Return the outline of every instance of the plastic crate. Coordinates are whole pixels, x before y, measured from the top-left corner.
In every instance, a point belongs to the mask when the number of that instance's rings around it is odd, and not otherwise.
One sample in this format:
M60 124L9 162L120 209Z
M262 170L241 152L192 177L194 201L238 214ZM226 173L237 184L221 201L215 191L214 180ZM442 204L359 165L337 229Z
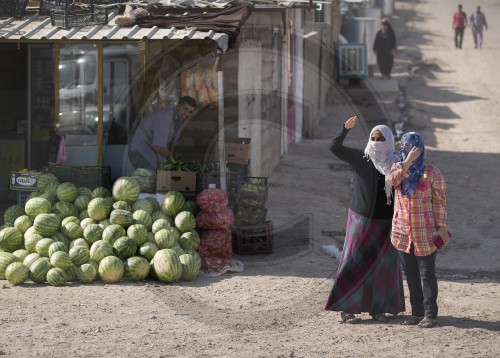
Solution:
M50 15L52 26L68 29L70 28L77 27L104 25L108 24L108 10L105 8L92 5L85 7L79 7L73 5L60 9L51 9Z
M273 226L272 221L268 221L258 225L240 226L236 226L236 234L233 238L233 252L240 255L259 254L268 254L272 253L273 233Z
M74 1L72 0L40 0L40 4L39 9L38 11L39 15L48 16L50 16L52 10L60 10L65 8L69 6Z
M16 191L17 199L17 205L24 207L29 196L34 191L26 191L18 190Z
M71 182L71 172L72 168L71 166L61 165L49 165L43 167L42 170L43 173L50 173L55 175L58 179L60 183L67 182Z
M21 19L26 12L26 7L28 3L28 0L0 0L0 17L12 17Z
M98 187L103 187L111 189L111 168L108 166L101 167L95 166L85 166L83 167L72 167L71 174L71 179L72 183L78 187L86 187L92 190Z

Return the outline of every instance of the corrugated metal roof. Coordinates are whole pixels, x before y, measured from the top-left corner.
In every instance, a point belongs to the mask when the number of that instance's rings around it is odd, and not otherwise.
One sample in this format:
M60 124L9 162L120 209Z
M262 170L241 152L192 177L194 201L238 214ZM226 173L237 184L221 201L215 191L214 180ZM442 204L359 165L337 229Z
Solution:
M28 41L48 41L53 42L69 40L143 40L147 39L152 40L174 40L187 39L191 40L202 39L210 39L217 42L219 48L223 51L228 50L229 36L224 33L219 33L212 31L199 31L195 28L178 29L174 28L164 29L156 27L150 28L142 28L138 26L126 27L115 25L116 13L111 12L109 16L107 25L76 27L69 29L65 29L57 27L52 27L50 18L36 14L24 19L20 19L11 18L4 20L0 20L0 42L16 42L21 40Z

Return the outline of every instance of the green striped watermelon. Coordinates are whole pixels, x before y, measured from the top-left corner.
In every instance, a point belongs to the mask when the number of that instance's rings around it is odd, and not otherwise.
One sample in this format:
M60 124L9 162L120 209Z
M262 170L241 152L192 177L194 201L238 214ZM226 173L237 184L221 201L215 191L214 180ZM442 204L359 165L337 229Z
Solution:
M145 226L141 224L134 224L130 226L129 226L127 230L127 236L134 240L138 246L142 245L143 243L147 242L148 236L148 232Z
M50 247L54 242L55 241L49 238L43 238L37 242L35 248L36 248L36 252L40 254L43 257L49 257L49 249Z
M72 203L64 201L57 201L52 207L52 213L54 213L58 215L61 219L61 220L65 218L70 216L74 216L79 217L79 212L77 208Z
M201 259L198 254L197 256L185 253L178 256L182 266L182 270L181 279L185 281L190 281L194 280L197 276L200 270L201 266Z
M105 228L111 224L109 220L110 219L104 219L100 221L98 222L100 223L98 223L100 227L104 230Z
M105 187L96 187L92 192L92 193L91 197L94 198L99 198L97 197L104 198L111 197L111 192Z
M62 251L67 253L69 250L68 246L65 243L61 242L54 242L49 246L48 251L48 257L51 258L55 252Z
M126 230L120 225L115 224L111 224L104 229L102 233L102 239L109 242L112 246L116 240L121 237L126 236Z
M40 196L43 193L41 192L37 190L38 191L35 191L31 192L27 199L28 199L28 200L33 198L36 197Z
M10 252L11 253L20 248L21 248L23 241L23 233L18 229L14 227L6 227L0 231L0 251Z
M153 265L155 273L159 280L169 283L177 280L181 277L182 273L182 265L175 251L168 249L160 249L154 256L153 260Z
M75 199L74 203L75 207L80 211L86 210L88 206L88 205L92 198L89 196L84 195L80 195Z
M147 211L141 210L135 210L132 215L134 220L135 225L136 224L140 224L144 225L147 229L148 231L151 230L151 229L153 222L151 215L146 212Z
M140 192L140 186L138 182L134 179L130 177L124 177L126 176L118 178L113 185L112 192L113 198L117 201L124 201L128 203L133 203L138 199Z
M172 217L174 217L183 209L185 202L183 195L179 192L175 191L168 191L164 196L162 206L161 208L163 212Z
M111 213L109 219L110 223L120 225L126 228L131 225L134 224L134 219L132 213L128 211L121 209L114 209Z
M153 212L151 216L153 221L153 223L158 220L160 219L164 219L169 221L171 224L172 227L174 225L173 218L172 218L162 211L160 207L160 209Z
M12 254L18 258L20 262L23 262L26 257L30 254L28 250L24 249L19 249L15 251Z
M83 229L85 230L86 227L91 224L98 224L98 222L88 217L81 220L80 225L82 228Z
M155 254L159 249L157 245L154 243L150 242L146 242L140 246L139 251L140 255L147 259L148 261L152 260Z
M39 240L43 239L43 236L39 234L35 233L30 234L32 235L25 235L24 244L26 249L31 253L35 253L36 251L36 245Z
M19 205L14 205L9 207L5 210L3 218L4 218L4 222L10 222L14 223L17 218L26 214L24 208Z
M90 245L89 244L85 239L81 238L74 240L69 243L68 248L70 249L76 246L82 246L88 248L86 249L90 249Z
M29 277L29 270L25 265L20 262L13 262L6 268L5 275L6 278L11 284L16 285L23 284Z
M89 224L83 231L83 236L88 243L90 245L102 239L103 231L102 227L98 224Z
M125 270L127 277L134 281L140 281L144 280L148 277L150 268L150 263L146 258L137 256L133 256L126 259L124 264Z
M71 263L71 258L68 252L62 251L58 251L53 253L50 257L50 262L53 267L57 267L66 270L71 266L72 262Z
M66 236L62 233L60 232L56 232L55 234L50 237L50 238L54 240L54 242L60 242L64 243L69 249L69 242L70 242Z
M43 193L46 191L47 186L51 183L55 183L59 184L59 180L58 179L54 174L50 173L44 173L40 175L39 176L37 182L37 190Z
M61 220L59 216L55 214L48 214L42 213L44 214L40 214L34 219L33 226L36 232L45 237L49 237L53 235L58 231L60 226Z
M201 240L199 234L195 231L190 231L182 234L179 240L179 245L185 250L191 249L192 250L196 250L199 246L201 242Z
M153 205L149 200L143 199L137 199L132 205L132 212L134 212L138 210L143 210L150 214L152 214L154 210L154 206Z
M29 269L33 263L41 257L38 253L31 253L23 260L23 264Z
M44 193L43 193L38 197L43 198L50 202L51 205L54 205L58 200L57 195L55 191L48 191ZM55 184L56 186L58 185L56 184Z
M126 259L127 258L135 255L137 250L137 246L136 242L132 239L126 236L119 238L114 242L113 247L116 256L122 259Z
M179 256L184 253L184 251L180 246L178 242L175 242L173 246L170 249L176 252L177 255Z
M99 262L104 258L108 256L112 256L114 252L113 250L113 246L107 241L104 240L100 240L93 243L90 249L90 259L96 262Z
M92 195L92 190L86 187L79 187L77 188L79 196L83 195L86 196L91 197Z
M77 188L73 183L69 182L65 182L60 184L57 188L56 193L58 200L73 203L78 196L78 192Z
M124 201L116 201L113 205L113 209L120 209L125 210L127 211L132 212L132 208L130 204Z
M196 226L196 221L195 217L191 212L187 211L182 211L176 215L174 220L175 224L175 225L180 232L181 234L187 232L195 230Z
M164 219L157 219L152 225L152 231L155 235L159 230L172 227L172 226L168 220Z
M97 271L93 265L89 263L88 264L84 264L79 267L77 273L77 277L78 281L84 284L90 283L94 281L97 275Z
M166 229L162 229L156 232L154 235L156 245L161 249L171 248L175 243L176 242L175 237L170 230Z
M65 225L61 227L61 231L67 236L69 240L73 240L84 236L84 231L81 226L73 222L69 222Z
M34 283L41 284L47 281L47 275L48 271L52 268L49 258L45 257L42 257L38 259L29 267L30 272L30 276Z
M114 256L108 256L101 260L99 264L99 270L98 270L101 280L107 283L112 283L119 282L123 278L124 272L124 265L122 261L118 258Z
M72 282L76 280L77 280L78 268L77 266L72 263L65 271L66 275L66 281L68 282Z
M69 216L62 219L61 224L61 228L65 226L67 223L72 222L78 225L80 225L81 222L79 218L75 216Z
M79 246L73 246L69 251L69 253L72 263L77 266L81 265L88 262L90 259L90 253L89 249L84 246L77 245Z
M26 215L27 215L33 220L40 214L44 213L48 214L51 213L52 207L52 205L47 199L39 197L35 197L35 198L30 199L26 202L25 207Z
M0 251L0 280L4 280L6 278L5 276L5 272L7 268L11 263L15 262L19 262L19 261L18 257L17 257L11 253L5 252Z
M58 198L57 200L57 194L56 194L58 186L59 186L59 182L49 182L45 188L45 192L40 195L46 197L45 194L50 193L57 202Z
M95 198L90 201L88 205L87 210L89 217L96 221L99 221L108 218L112 208L106 200L102 198Z
M90 218L88 214L88 210L86 209L84 210L82 210L79 215L80 220L82 220L82 221L87 218Z
M66 284L67 279L67 275L65 271L63 269L56 267L50 269L47 273L47 282L53 286L61 286L65 284Z

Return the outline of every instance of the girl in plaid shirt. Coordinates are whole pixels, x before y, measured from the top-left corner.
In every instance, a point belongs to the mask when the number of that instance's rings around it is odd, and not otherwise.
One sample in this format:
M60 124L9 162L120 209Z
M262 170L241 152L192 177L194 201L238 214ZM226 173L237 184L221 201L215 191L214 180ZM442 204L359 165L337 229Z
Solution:
M398 252L403 265L410 293L410 301L412 308L412 315L402 323L406 325L417 325L424 328L435 327L438 313L437 299L438 289L435 267L436 255L438 249L446 244L451 239L447 230L446 185L444 178L439 169L426 163L425 147L422 135L416 132L404 133L401 139L401 151L402 162L393 164L391 171L385 178L395 187L395 195L394 214L392 224L391 241Z

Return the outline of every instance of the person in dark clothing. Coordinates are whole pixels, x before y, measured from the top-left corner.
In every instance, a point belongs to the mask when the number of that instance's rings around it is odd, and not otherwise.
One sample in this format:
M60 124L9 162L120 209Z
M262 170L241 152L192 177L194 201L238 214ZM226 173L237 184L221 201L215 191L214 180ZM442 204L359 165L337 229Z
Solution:
M373 46L373 50L376 54L377 60L377 64L382 75L382 78L386 77L389 78L391 77L391 73L397 48L396 39L395 33L390 24L386 19L381 22L381 29L377 32Z
M467 14L463 11L462 10L462 5L458 5L458 10L454 13L453 18L452 26L455 31L455 48L461 49L462 48L463 36L464 30L467 25Z
M394 163L400 161L395 152L394 139L391 130L385 125L376 126L372 130L365 150L343 146L344 139L356 123L358 117L351 117L345 123L342 129L332 141L330 149L335 156L351 165L355 178L354 193L349 207L345 241L334 284L325 306L325 310L341 311L341 320L345 323L357 323L360 319L354 315L367 311L374 320L387 321L386 313L397 314L405 310L402 275L397 252L390 241L391 226L393 214L392 187L384 178Z

